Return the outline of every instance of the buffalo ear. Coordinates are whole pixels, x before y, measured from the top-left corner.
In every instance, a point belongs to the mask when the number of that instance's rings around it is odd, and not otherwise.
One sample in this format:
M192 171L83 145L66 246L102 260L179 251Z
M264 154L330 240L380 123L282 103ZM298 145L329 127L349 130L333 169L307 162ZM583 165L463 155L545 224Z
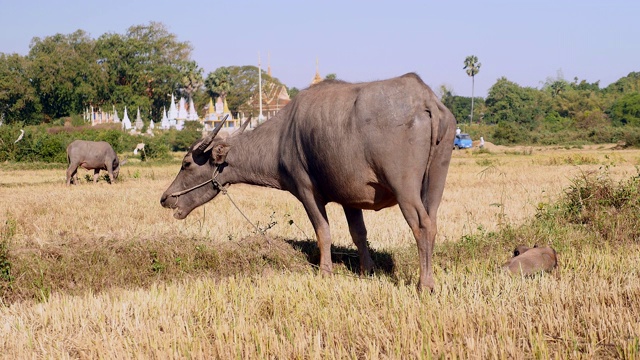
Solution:
M219 143L214 145L213 144L211 151L211 156L214 162L214 164L219 165L224 163L226 159L226 157L231 146L225 143Z

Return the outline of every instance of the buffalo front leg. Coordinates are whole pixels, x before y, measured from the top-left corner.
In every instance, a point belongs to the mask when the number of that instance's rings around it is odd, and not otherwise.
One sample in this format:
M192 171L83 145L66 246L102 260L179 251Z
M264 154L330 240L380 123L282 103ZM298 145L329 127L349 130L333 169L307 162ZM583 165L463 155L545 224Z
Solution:
M352 239L357 247L360 264L360 271L362 275L368 275L373 271L374 264L368 248L367 237L367 232L363 217L363 213L361 209L356 209L344 206L343 206Z
M419 257L420 275L418 290L421 291L426 289L433 291L435 283L433 275L433 264L432 262L436 231L435 224L430 217L421 201L418 198L414 201L406 202L399 202L401 211L412 231L417 243Z
M95 168L93 177L94 183L97 183L98 182L99 174L100 170Z
M113 172L113 167L108 165L107 164L107 169L109 176L109 184L113 184L115 180L115 178Z

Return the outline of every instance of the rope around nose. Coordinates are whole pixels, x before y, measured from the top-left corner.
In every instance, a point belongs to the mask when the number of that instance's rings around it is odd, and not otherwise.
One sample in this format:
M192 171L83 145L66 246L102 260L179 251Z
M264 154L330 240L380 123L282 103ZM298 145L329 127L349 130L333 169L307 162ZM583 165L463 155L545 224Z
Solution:
M216 179L220 172L219 171L220 167L216 167L212 175L211 179L194 186L190 188L172 193L168 196L176 198L175 203L177 204L179 196L194 190L203 186L211 182L214 188L227 197L237 210L245 219L256 231L262 235L265 235L266 231L260 229L252 222L250 220L232 199L227 190L227 187L221 185Z

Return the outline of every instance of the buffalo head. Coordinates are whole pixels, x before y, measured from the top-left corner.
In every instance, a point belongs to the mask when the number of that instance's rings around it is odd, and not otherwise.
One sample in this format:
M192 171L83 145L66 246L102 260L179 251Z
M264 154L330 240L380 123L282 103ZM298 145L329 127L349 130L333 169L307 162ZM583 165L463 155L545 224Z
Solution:
M121 166L128 162L127 161L126 157L124 160L120 161L116 158L114 161L113 172L114 179L117 179L119 175L119 173Z
M174 209L174 218L183 219L187 217L191 211L211 200L220 192L223 182L218 182L217 175L224 173L225 159L230 147L226 141L215 138L227 119L228 114L213 131L204 138L197 141L192 145L183 159L180 171L170 186L163 194L160 202L163 207ZM240 133L245 129L249 119L241 128Z

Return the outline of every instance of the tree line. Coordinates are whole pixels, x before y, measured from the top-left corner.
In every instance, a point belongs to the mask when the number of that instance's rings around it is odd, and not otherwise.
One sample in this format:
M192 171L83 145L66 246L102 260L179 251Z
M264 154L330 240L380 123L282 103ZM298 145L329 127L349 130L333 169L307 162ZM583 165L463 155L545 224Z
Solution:
M28 55L0 53L0 120L6 124L34 125L59 122L66 117L81 113L90 106L108 111L115 107L121 115L124 107L139 108L144 117L158 121L173 94L193 99L198 109L202 109L209 99L220 96L226 99L232 112L252 113L245 103L258 92L258 68L254 66L235 66L221 67L205 76L203 69L191 58L193 48L188 42L181 41L161 23L153 22L145 25L132 26L124 34L106 33L93 40L83 29L70 34L57 34L43 38L32 38ZM567 143L578 137L584 142L607 142L624 140L628 143L633 143L628 134L640 132L640 72L634 72L601 89L599 82L589 83L584 80L567 81L561 75L547 79L541 88L523 87L502 76L490 88L486 97L461 97L445 86L439 88L442 101L452 112L464 130L493 142L505 144L524 143ZM465 58L464 69L473 81L479 76L480 64L474 55ZM279 80L262 72L263 84L283 85ZM300 90L288 87L289 94L293 97Z
M172 94L193 99L198 108L202 108L212 98L229 96L229 107L236 111L257 91L257 66L240 66L222 67L204 76L203 71L191 58L192 48L188 42L180 41L162 23L152 22L146 25L131 26L125 34L107 33L93 40L84 30L78 30L70 34L57 34L43 38L33 37L28 55L0 53L0 116L5 124L18 123L29 125L49 123L61 118L81 113L91 106L110 112L114 106L122 115L125 105L131 109L140 107L143 116L153 118L156 122L161 118L163 109L169 104ZM282 85L277 79L263 73L264 85L271 82Z
M604 88L600 87L599 81L592 83L574 78L572 82L565 80L561 74L554 78L548 78L540 89L520 86L504 77L499 78L490 88L486 98L456 96L452 90L443 85L439 88L442 101L453 113L459 123L476 136L483 136L501 144L514 144L519 143L542 144L623 142L630 146L640 146L640 72L632 72ZM464 68L473 81L480 68L477 57L471 55L464 60Z

